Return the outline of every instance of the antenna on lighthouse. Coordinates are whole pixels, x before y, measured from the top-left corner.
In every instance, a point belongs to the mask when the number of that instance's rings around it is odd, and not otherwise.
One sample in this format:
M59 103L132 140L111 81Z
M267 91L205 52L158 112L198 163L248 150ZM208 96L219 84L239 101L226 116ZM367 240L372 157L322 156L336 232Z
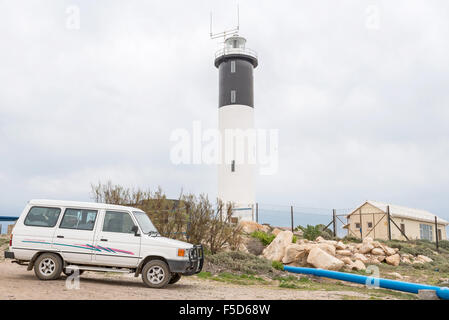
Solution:
M237 5L237 25L233 29L227 30L217 33L213 33L213 15L211 11L210 14L210 38L213 39L221 38L221 37L225 38L229 35L234 34L239 32L240 26L239 9L239 5Z

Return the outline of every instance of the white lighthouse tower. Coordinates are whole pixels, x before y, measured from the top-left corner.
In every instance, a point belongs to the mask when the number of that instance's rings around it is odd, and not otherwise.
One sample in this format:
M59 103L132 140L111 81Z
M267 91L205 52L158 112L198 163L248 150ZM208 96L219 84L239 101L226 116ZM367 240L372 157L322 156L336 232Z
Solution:
M215 64L219 71L219 128L221 135L221 162L218 166L218 198L228 205L232 202L233 210L233 216L241 220L255 220L255 201L256 139L254 127L254 94L253 71L258 65L257 54L246 47L246 39L235 34L225 39L223 48L216 53Z

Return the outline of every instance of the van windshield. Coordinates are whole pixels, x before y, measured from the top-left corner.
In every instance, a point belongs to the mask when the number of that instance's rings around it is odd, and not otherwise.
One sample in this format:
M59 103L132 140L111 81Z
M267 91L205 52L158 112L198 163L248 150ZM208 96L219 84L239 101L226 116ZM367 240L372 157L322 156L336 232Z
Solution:
M150 219L147 215L146 213L139 211L133 211L133 213L139 224L143 232L143 233L147 234L152 233L158 233L157 229L154 226Z

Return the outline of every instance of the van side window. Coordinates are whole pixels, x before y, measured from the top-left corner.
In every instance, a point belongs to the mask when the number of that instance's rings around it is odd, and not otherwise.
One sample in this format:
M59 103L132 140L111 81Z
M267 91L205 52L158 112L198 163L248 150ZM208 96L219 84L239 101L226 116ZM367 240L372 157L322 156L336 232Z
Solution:
M84 230L92 231L94 227L97 214L97 211L93 210L79 209L74 209L66 208L65 212L61 222L59 228L65 229L69 229Z
M61 209L59 208L34 207L33 207L32 207L28 213L23 223L27 226L50 227L54 227L58 220Z
M129 233L135 233L131 230L135 225L132 219L128 213L122 212L106 211L103 226L103 231L106 232Z

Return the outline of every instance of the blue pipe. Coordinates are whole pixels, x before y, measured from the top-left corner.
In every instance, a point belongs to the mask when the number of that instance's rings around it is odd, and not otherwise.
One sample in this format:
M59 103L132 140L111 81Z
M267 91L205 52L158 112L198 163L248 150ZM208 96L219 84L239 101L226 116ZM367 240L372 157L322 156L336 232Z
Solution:
M419 284L386 279L346 273L341 272L310 268L286 266L284 264L284 270L289 272L303 274L307 274L334 279L351 282L362 284L371 284L375 281L378 282L379 287L389 289L418 294L418 290L434 290L440 299L449 300L449 287L441 287Z

